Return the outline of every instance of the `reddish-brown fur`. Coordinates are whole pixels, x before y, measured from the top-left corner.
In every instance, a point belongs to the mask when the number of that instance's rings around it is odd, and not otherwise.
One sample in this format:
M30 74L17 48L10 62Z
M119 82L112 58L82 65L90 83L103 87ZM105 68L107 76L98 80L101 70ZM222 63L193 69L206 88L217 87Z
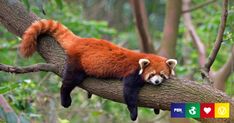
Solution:
M117 46L108 41L100 39L90 38L83 38L79 37L74 34L64 26L56 21L50 20L41 20L33 23L24 33L22 42L20 48L20 53L25 57L29 57L35 52L36 48L36 41L39 34L46 33L52 35L56 39L67 54L69 58L69 62L73 64L76 67L85 71L86 74L90 76L109 78L113 77L114 78L122 78L128 75L132 72L139 68L139 62L138 64L139 59L145 58L150 60L150 65L143 71L143 77L145 74L153 69L155 69L158 75L160 71L164 71L164 74L170 76L170 71L169 67L165 63L167 59L166 58L151 54L140 53L136 52L123 48Z
M156 85L161 83L164 78L169 78L177 62L171 59L169 60L163 57L151 54L139 53L123 48L117 46L108 41L100 39L90 38L82 38L74 34L64 26L56 21L50 20L41 20L33 23L24 33L22 42L20 48L20 53L25 57L29 57L35 52L37 43L36 41L39 34L45 33L50 35L54 37L65 51L68 57L68 60L65 66L63 77L63 83L60 89L61 101L62 106L67 107L71 105L72 100L70 94L72 90L88 76L92 76L102 78L116 78L123 79L124 85L123 89L125 104L126 102L132 120L136 120L137 116L137 106L138 94L141 88L144 84L144 82L149 82ZM159 112L158 108L153 110L157 113Z

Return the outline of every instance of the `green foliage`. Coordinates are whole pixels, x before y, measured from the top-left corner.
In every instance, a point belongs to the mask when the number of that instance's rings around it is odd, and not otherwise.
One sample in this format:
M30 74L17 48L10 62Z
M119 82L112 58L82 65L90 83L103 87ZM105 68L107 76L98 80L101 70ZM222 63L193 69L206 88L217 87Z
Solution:
M61 0L55 0L56 3L61 10L63 7L63 1Z
M59 89L61 85L61 78L51 73L45 73L43 72L18 75L8 73L0 72L0 94L3 94L15 112L6 113L0 107L0 122L13 122L18 117L23 123L31 122L39 123L56 121L60 123L86 122L90 123L95 122L130 122L129 113L125 105L107 100L94 95L89 101L86 96L86 92L77 88L72 94L73 102L70 108L66 109L60 105ZM135 27L130 5L126 1L108 0L103 0L106 5L101 6L94 5L101 1L88 0L82 2L55 0L46 1L42 0L33 1L27 0L22 0L27 10L35 13L42 18L57 20L66 26L79 36L84 37L90 37L110 39L117 44L127 42L128 49L139 49L138 38ZM221 12L221 1L219 1L200 9L192 12L193 23L198 34L204 43L207 51L207 57L212 49L217 33ZM186 30L182 19L179 28L178 40L176 46L177 58L179 64L176 69L178 77L192 76L192 79L201 81L200 70L198 63L198 54L193 43L191 38L188 38ZM45 61L40 56L36 54L31 58L27 59L22 59L18 54L16 48L21 40L7 31L4 27L0 26L0 63L18 66L23 66L37 63ZM160 1L146 0L146 6L149 22L149 29L153 40L158 48L162 35L163 24L165 13L165 1ZM232 2L229 8L229 16L222 46L212 69L217 70L225 63L230 54L230 51L234 41L233 31L234 17L234 8ZM156 117L151 109L139 108L139 121L151 122ZM98 8L106 10L105 12L97 12L100 18L106 18L101 20L87 19L86 13L89 9L94 10ZM233 75L227 80L226 92L230 95L234 95ZM116 14L112 16L116 21L100 16L113 13L112 12ZM191 5L196 5L205 2L202 0L193 0ZM108 24L116 26L111 28ZM115 6L119 7L117 11ZM46 15L42 14L44 10ZM109 23L103 20L109 20Z
M205 45L206 53L207 58L212 49L217 35L218 29L220 22L221 13L222 5L222 1L218 1L205 7L194 11L191 13L192 17L192 20L198 35L204 44ZM177 59L179 60L179 64L176 69L178 75L182 77L186 75L191 77L195 80L202 81L202 79L200 75L200 68L198 62L198 53L194 44L191 38L188 38L188 33L182 20L182 22L179 28L179 38L177 44ZM223 40L221 47L221 48L213 65L212 66L212 70L216 71L217 70L221 68L227 60L230 55L231 49L233 45L234 36L233 35L234 30L233 29L233 22L234 16L233 12L234 8L233 6L233 2L230 2L229 7L228 19L227 22ZM233 74L228 80L227 82L226 91L229 95L234 95L233 88L232 84L233 82ZM205 1L199 0L193 0L191 5L195 5L203 2Z
M44 18L57 20L66 26L73 31L73 32L82 37L88 37L103 38L101 37L105 35L108 36L112 36L116 34L116 30L112 28L108 27L108 23L104 21L97 21L91 20L89 21L82 19L82 8L83 7L72 4L67 3L63 3L57 2L61 0L56 0L56 2L59 6L63 5L62 9L60 9L56 6L52 6L56 3L53 1L48 1L45 5L45 9L46 15L43 15L38 8L32 8L33 11Z

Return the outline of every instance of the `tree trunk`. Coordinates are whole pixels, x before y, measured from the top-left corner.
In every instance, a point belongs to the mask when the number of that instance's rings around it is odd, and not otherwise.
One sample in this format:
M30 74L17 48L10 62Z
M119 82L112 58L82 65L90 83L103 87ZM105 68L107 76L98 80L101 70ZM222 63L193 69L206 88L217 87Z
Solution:
M139 95L139 106L146 107L154 108L158 108L166 110L170 110L170 103L175 102L230 102L231 109L230 118L228 119L199 119L203 122L211 122L209 123L218 122L234 122L234 101L224 93L210 86L204 85L194 82L187 80L172 79L165 82L159 86L155 86L146 84L142 89ZM29 13L25 10L20 2L16 0L0 0L0 22L11 32L17 35L17 36L21 36L25 30L31 23L39 18L33 14ZM123 102L123 83L119 81L115 80L104 80L92 78L87 78L80 86L80 87L94 94L102 97L108 99L118 102ZM63 69L63 65L65 61L65 55L63 51L59 45L55 42L53 38L43 35L39 39L38 47L38 51L43 58L48 62L58 65L58 69L56 73L60 76Z
M130 0L130 2L132 6L132 10L133 12L135 17L136 25L140 39L140 48L141 52L150 53L155 53L154 48L150 35L148 31L148 21L146 12L145 7L144 0Z
M180 0L167 0L166 13L166 15L164 23L164 27L163 36L159 52L160 55L170 58L175 58L176 54L176 43L178 31L178 28L181 14L182 6L182 1Z

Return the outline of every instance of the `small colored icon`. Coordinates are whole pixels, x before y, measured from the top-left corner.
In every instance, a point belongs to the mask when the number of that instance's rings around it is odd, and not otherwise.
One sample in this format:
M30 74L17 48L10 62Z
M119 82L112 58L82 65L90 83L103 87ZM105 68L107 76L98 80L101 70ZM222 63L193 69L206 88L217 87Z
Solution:
M171 117L174 118L209 118L229 118L230 116L230 103L171 103Z
M200 118L200 104L198 103L186 103L186 118Z
M230 104L228 103L215 103L215 118L229 118L230 114Z
M185 116L185 103L171 103L171 108L170 106L171 112L171 117L174 118L184 118Z
M201 118L214 118L214 103L201 103L200 106L200 112Z

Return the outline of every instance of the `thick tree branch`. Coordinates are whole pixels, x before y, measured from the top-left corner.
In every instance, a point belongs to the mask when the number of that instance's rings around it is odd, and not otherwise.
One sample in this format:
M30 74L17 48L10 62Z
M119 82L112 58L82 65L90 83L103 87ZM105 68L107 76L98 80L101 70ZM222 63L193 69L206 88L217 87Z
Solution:
M139 105L145 107L158 108L166 110L170 110L170 103L175 102L231 102L231 106L233 106L229 109L234 109L234 103L232 99L228 97L228 96L217 89L214 88L208 85L200 84L196 82L187 80L171 79L171 80L164 82L162 85L158 86L145 85L142 89L139 95ZM81 84L81 88L89 90L89 92L94 93L99 96L104 97L108 99L113 100L117 102L123 102L122 87L123 83L113 80L103 80L91 78L87 79L86 80L86 81ZM231 114L230 119L201 119L202 122L210 122L214 123L215 122L230 121L234 122L234 110L231 110ZM100 85L102 86L97 86L97 82Z
M198 5L195 6L191 8L184 8L182 12L183 14L196 10L204 7L208 5L217 1L218 0L210 0L208 1L207 1Z
M228 15L228 0L223 0L222 14L219 27L217 36L215 42L213 49L208 59L208 60L202 69L201 73L203 78L204 78L209 81L208 82L212 83L212 81L213 80L209 79L209 72L212 65L214 61L215 60L219 50L221 46L221 44L223 40L223 35L225 30L227 17Z
M233 100L225 94L218 90L213 88L210 86L198 84L197 82L193 82L185 80L169 80L158 86L147 85L143 87L139 95L139 105L145 107L162 108L160 109L170 110L170 103L175 102L230 102L231 106L231 109L234 109L234 100ZM31 23L35 20L31 16L35 17L35 15L29 14L25 11L21 10L16 10L20 8L23 9L21 4L16 0L14 4L9 4L9 1L4 0L0 0L0 15L3 17L4 10L10 17L4 18L0 18L0 22L8 22L2 24L6 27L12 32L16 34L22 34L27 27ZM82 88L92 93L102 97L108 99L118 102L123 102L123 92L122 94L123 83L119 81L115 80L104 80L91 78L87 78L80 86ZM58 72L60 76L62 72L65 59L65 55L63 51L59 45L50 37L43 35L38 40L38 51L41 55L48 63L55 64L58 66ZM204 122L211 122L209 123L218 122L234 122L234 110L231 110L230 119L200 119ZM21 28L17 28L13 25L21 25ZM21 11L20 15L14 16L10 15L16 15L15 13L19 14L18 11Z
M184 15L183 13L185 26L186 27L196 47L198 51L199 57L199 65L201 66L205 64L206 56L205 51L206 53L205 48L205 47L200 38L196 32L196 31L192 23L192 21L191 14L189 13L185 13ZM183 9L190 9L190 4L191 0L183 0Z
M53 64L39 63L40 64L36 64L29 66L24 67L12 66L8 65L0 64L0 71L8 72L13 73L20 74L34 72L44 71L47 72L53 72L58 74L57 70L57 66Z
M145 7L144 0L130 0L130 2L132 6L132 10L136 20L136 24L139 36L141 40L140 41L140 47L142 52L150 53L154 53L155 51L154 52L154 48L148 29L148 21L146 12Z
M178 33L178 28L180 20L181 13L182 7L182 0L169 0L167 1L166 10L166 15L164 23L163 36L160 47L158 54L161 54L159 55L164 56L170 58L175 58L176 54L176 44Z

